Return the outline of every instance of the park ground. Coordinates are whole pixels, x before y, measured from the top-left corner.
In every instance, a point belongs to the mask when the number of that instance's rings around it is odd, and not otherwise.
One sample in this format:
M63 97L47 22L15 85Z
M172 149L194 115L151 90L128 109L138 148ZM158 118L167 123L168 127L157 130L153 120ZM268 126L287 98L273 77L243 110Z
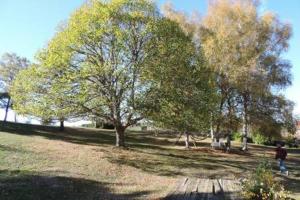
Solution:
M277 178L281 180L292 193L296 199L300 199L300 149L289 149L287 165L291 176L283 176L278 173L274 156L274 148L256 145L250 145L250 152L244 153L238 150L240 144L234 143L233 150L230 154L215 150L209 149L209 141L204 140L197 143L197 148L187 150L183 148L183 143L174 146L176 135L171 135L166 133L157 135L150 132L140 132L136 131L128 132L126 140L129 148L121 149L114 147L114 131L80 128L66 128L66 132L59 132L58 128L41 126L26 125L9 123L5 124L0 123L0 200L24 200L39 199L48 200L65 199L69 200L78 199L162 199L176 184L178 179L182 177L223 178L240 178L252 172L262 159L267 159L271 161Z

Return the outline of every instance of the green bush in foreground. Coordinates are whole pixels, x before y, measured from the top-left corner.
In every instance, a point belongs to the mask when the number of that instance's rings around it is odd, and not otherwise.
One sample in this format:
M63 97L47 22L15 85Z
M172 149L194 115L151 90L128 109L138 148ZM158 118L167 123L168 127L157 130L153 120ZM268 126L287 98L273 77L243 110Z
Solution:
M259 164L257 168L242 184L243 190L242 194L245 199L248 200L287 200L291 199L289 196L289 192L284 189L283 185L282 185L276 180L275 179L273 174L272 173L270 164L268 161L264 160Z

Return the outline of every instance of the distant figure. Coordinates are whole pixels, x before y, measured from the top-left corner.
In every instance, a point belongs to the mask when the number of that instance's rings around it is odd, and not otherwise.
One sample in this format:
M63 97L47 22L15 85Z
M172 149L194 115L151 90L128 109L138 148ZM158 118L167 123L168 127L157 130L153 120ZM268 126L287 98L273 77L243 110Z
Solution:
M284 162L287 156L287 152L285 148L282 148L282 144L278 142L277 141L276 147L277 145L275 159L278 160L279 164L280 171L281 173L285 173L287 176L289 173L286 167Z

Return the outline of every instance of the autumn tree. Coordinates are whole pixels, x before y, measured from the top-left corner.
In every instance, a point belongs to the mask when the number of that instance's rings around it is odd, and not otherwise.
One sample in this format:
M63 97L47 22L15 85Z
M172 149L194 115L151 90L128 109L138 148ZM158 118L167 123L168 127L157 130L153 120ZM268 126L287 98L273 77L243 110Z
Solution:
M8 109L12 106L12 102L10 92L10 88L16 76L20 71L25 69L29 66L30 62L26 58L22 57L19 56L14 53L5 53L4 55L3 53L0 63L0 85L2 89L3 93L2 98L3 96L2 100L3 102L6 98L5 113L4 121L8 120L7 119Z
M198 55L202 57L202 69L198 76L203 78L203 73L206 77L210 77L210 87L215 88L214 92L218 92L216 93L214 98L215 104L210 110L211 116L206 119L210 119L210 132L212 140L216 137L218 132L220 131L221 127L227 126L233 130L237 129L237 118L234 111L235 109L236 103L234 103L235 97L234 95L235 91L229 85L228 81L213 70L207 61L209 59L203 56L204 51L201 42L201 32L202 27L200 15L196 12L191 15L187 15L187 14L181 11L175 10L171 3L168 3L163 6L163 11L166 16L170 19L177 22L186 33L192 35L193 40L195 45L198 49Z
M288 61L282 59L282 54L288 49L288 40L292 31L289 25L280 22L276 15L269 13L258 14L258 9L259 5L258 1L246 0L214 0L209 3L207 14L201 20L198 15L188 16L182 12L174 10L170 4L165 6L164 10L167 17L179 23L185 32L192 34L195 42L200 46L207 62L207 67L214 73L215 83L218 93L218 107L213 114L212 120L215 128L215 133L223 129L237 130L241 121L243 125L243 149L247 149L247 141L249 125L255 126L265 121L282 126L287 123L281 123L284 121L290 121L292 117L291 112L287 112L283 116L283 110L291 110L287 100L280 97L280 91L291 84L290 73L290 65ZM279 98L281 103L273 104L270 102L277 102ZM261 114L261 110L268 114Z
M218 82L227 82L230 88L234 88L237 93L238 115L243 119L243 149L247 149L247 141L249 126L251 119L257 116L251 116L250 111L257 107L254 106L265 93L271 94L275 98L274 90L284 88L291 84L290 75L290 64L282 59L282 54L288 49L288 41L291 34L291 30L290 26L279 21L275 14L270 13L258 14L258 4L254 1L249 0L245 1L237 0L219 0L210 2L207 14L202 21L202 26L199 34L201 38L201 43L205 54L211 68L219 74Z

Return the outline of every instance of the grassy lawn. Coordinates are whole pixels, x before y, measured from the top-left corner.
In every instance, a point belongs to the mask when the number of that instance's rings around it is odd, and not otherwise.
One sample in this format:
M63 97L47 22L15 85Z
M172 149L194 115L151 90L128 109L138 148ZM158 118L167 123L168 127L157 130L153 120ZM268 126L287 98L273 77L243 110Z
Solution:
M233 152L228 154L210 149L208 140L197 144L198 148L186 151L181 144L174 146L175 136L164 134L156 136L151 133L128 132L127 138L128 149L118 149L114 147L114 132L103 130L76 128L67 128L65 132L59 132L57 128L15 124L12 123L0 126L0 200L33 199L37 200L60 199L162 199L175 185L178 178L185 176L192 177L207 177L214 178L219 177L238 178L252 171L264 156L274 164L274 172L294 195L300 197L300 149L289 149L287 165L291 173L289 177L281 176L277 171L277 167L274 158L274 149L270 147L251 145L249 153L241 153L238 149L238 144L234 144Z

